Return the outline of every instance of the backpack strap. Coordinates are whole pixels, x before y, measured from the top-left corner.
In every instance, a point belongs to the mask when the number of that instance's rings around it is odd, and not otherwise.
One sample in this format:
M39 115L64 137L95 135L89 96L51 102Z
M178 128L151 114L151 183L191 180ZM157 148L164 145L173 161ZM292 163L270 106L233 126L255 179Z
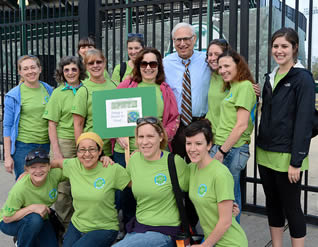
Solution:
M123 78L126 71L127 66L126 62L122 62L120 65L120 82L121 82Z

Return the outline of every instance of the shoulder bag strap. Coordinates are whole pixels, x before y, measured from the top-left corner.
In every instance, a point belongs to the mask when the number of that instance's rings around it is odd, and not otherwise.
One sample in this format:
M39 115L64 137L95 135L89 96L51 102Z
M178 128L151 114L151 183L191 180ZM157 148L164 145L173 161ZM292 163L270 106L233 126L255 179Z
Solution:
M121 82L126 71L127 64L125 63L127 62L122 62L120 65L120 82Z

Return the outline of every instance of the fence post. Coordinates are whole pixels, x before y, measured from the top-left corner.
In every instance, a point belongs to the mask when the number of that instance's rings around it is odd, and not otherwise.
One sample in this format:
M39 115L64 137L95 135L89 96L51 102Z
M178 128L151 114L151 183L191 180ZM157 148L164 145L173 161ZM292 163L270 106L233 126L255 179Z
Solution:
M21 30L21 41L22 39L21 48L21 54L23 55L27 54L27 38L25 20L26 22L26 9L25 0L21 0L19 3L20 12Z

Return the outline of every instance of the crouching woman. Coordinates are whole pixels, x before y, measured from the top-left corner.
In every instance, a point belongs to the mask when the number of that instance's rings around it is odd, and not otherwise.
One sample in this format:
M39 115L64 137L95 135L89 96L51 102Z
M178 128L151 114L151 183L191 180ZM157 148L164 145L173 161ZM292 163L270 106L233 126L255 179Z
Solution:
M58 244L53 227L48 219L48 215L50 211L49 207L57 200L57 188L60 181L64 180L61 169L50 169L48 153L42 149L34 149L28 153L25 159L25 170L27 174L14 184L8 195L7 201L2 209L0 215L0 230L5 234L17 237L17 246L30 247L36 246L57 247Z

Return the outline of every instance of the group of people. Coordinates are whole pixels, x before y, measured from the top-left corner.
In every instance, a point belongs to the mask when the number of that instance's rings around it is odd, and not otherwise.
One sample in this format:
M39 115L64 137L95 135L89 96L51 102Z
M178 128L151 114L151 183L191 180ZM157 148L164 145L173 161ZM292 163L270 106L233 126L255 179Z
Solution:
M178 23L171 32L176 52L163 58L157 49L145 47L142 34L128 34L127 45L129 60L116 66L111 78L106 70L106 59L90 38L80 40L78 50L79 57L71 56L63 57L56 68L55 79L61 84L54 91L49 85L38 80L42 68L37 57L26 54L18 60L18 69L22 82L5 95L4 126L5 168L19 179L9 193L8 198L1 211L0 231L16 237L18 246L58 246L58 241L48 217L52 204L67 229L62 246L110 246L115 242L118 232L118 210L122 210L126 236L113 246L175 246L175 241L183 231L168 168L169 151L177 154L174 159L179 184L182 190L188 193L204 233L204 241L196 246L248 246L247 238L240 224L240 214L233 215L234 201L241 210L240 173L246 166L249 156L249 145L254 125L260 88L254 79L244 59L223 39L211 40L206 53L193 50L197 37L193 26L187 23ZM313 77L297 60L299 42L297 33L292 28L282 28L273 34L271 43L272 55L278 66L267 75L262 94L262 111L257 142L256 157L265 194L270 232L274 247L282 246L283 227L287 217L293 247L304 246L306 225L300 202L301 173L308 168L308 155L315 108L315 92ZM92 95L93 91L154 86L156 94L157 116L150 116L137 119L134 138L101 139L93 130ZM129 146L131 156L127 165L124 154Z

